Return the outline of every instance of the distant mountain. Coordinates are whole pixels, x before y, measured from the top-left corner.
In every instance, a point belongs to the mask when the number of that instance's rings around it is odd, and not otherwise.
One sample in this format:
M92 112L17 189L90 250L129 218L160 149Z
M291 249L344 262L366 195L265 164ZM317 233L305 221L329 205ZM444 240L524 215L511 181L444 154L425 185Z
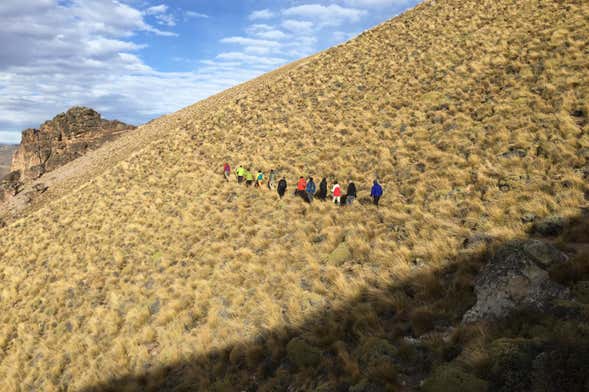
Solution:
M19 145L4 144L0 144L0 178L4 177L10 170L12 159L14 153L17 149Z

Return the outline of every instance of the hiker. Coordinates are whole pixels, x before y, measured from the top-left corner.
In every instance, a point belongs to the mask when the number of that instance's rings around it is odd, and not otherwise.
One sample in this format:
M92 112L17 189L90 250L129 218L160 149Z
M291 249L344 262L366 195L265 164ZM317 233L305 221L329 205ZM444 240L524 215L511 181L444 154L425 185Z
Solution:
M245 178L245 183L248 187L252 185L254 181L254 177L250 170L246 168L244 176Z
M295 195L305 198L307 196L305 195L306 189L306 182L303 176L301 176L297 184L297 187L295 191Z
M240 184L244 181L245 173L246 170L240 165L236 170L236 173L238 184Z
M273 168L270 172L269 177L268 183L268 187L270 190L274 189L276 178L276 173Z
M259 169L256 178L255 187L260 189L263 183L264 175L262 171L260 170Z
M224 176L226 181L229 182L230 174L231 170L230 165L226 162L225 161L223 168Z
M341 201L341 188L337 181L337 179L334 183L332 190L333 197L333 201L334 203L339 205Z
M310 203L312 203L314 195L316 192L316 186L314 182L312 177L310 177L308 183L307 181L306 189L307 201Z
M345 200L345 205L351 205L356 197L357 194L356 187L353 181L350 181L348 185Z
M285 177L282 177L282 178L278 183L277 191L280 198L281 200L286 192L287 187L287 183Z
M319 187L319 191L317 192L316 196L319 200L324 201L327 197L327 181L325 177L324 177L320 183Z
M375 178L371 191L371 196L373 200L374 205L379 206L379 201L383 193L383 189L376 179Z

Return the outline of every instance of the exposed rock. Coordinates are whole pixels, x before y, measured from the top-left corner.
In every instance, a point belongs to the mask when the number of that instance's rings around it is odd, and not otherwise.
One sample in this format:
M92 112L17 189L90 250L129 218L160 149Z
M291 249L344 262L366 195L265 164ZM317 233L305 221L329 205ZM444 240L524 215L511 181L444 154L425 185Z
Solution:
M512 158L514 157L523 158L527 156L527 152L525 149L516 147L510 147L508 151L500 155L504 158Z
M115 138L121 133L134 127L118 121L110 121L102 119L99 113L91 109L82 107L74 107L41 125L39 129L28 129L22 132L22 142L13 157L11 171L20 171L24 178L35 179L52 170L86 153L88 149L97 147L107 141Z
M522 223L531 223L535 221L536 219L536 215L532 213L525 213L522 217L521 219Z
M485 319L499 319L505 317L513 311L523 309L532 309L538 311L545 311L552 299L563 299L569 297L569 290L549 279L547 268L555 264L565 262L567 257L551 245L537 240L515 242L502 247L494 254L480 273L475 283L475 290L477 297L477 303L463 316L463 322L474 322Z
M42 183L38 183L33 186L33 188L34 190L40 193L44 193L48 188L48 186Z
M13 171L8 174L0 180L0 203L10 197L16 196L21 190L23 184L21 180L21 173L18 171Z
M564 229L566 224L566 220L562 217L558 216L550 216L534 223L532 230L533 233L538 234L544 236L556 236L562 233Z

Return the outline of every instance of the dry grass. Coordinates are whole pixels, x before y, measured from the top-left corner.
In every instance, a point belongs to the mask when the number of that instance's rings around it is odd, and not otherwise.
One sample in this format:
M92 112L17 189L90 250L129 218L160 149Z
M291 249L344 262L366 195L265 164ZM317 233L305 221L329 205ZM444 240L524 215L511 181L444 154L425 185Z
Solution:
M279 342L324 310L341 308L363 295L369 299L354 309L353 337L363 347L371 347L366 338L429 334L445 322L457 321L466 305L462 299L477 269L464 267L446 287L437 272L477 252L461 246L473 233L485 233L499 240L524 236L529 226L521 221L524 214L575 216L583 203L587 185L583 176L589 139L587 118L588 10L583 1L466 1L450 0L443 2L427 2L349 42L147 125L151 142L130 156L107 160L87 180L63 189L63 197L12 223L0 236L0 346L0 382L3 390L74 390L149 371L165 379L164 367L231 346L230 363L258 366L260 352L282 360L288 355L283 345L276 343L257 350L241 345L260 336L272 336ZM336 319L326 319L322 337L310 332L305 338L319 346L328 345L343 368L310 385L304 369L288 382L310 390L340 377L351 382L380 379L392 388L402 378L387 364L362 366L363 353L346 346ZM298 175L356 180L361 198L367 196L372 178L377 174L386 189L380 209L359 204L340 210L329 203L306 205L291 195ZM289 194L282 202L271 192L224 183L221 173L223 160L252 168L275 168L289 179ZM484 361L476 350L482 339L477 334L463 360L469 363ZM380 308L396 309L400 322L391 333ZM200 378L202 389L214 389L207 382L222 378L212 371ZM343 260L329 256L343 242L350 252ZM457 293L450 302L430 303L446 291ZM416 354L407 347L404 352L410 364ZM583 109L585 121L571 114ZM277 374L295 374L282 368Z

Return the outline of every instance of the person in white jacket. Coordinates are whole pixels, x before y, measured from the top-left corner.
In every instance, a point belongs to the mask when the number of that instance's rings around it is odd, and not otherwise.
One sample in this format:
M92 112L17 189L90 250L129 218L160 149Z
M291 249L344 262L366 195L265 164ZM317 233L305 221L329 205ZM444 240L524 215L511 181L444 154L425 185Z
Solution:
M337 181L335 181L332 190L333 198L333 202L338 205L340 205L341 201L341 188Z

